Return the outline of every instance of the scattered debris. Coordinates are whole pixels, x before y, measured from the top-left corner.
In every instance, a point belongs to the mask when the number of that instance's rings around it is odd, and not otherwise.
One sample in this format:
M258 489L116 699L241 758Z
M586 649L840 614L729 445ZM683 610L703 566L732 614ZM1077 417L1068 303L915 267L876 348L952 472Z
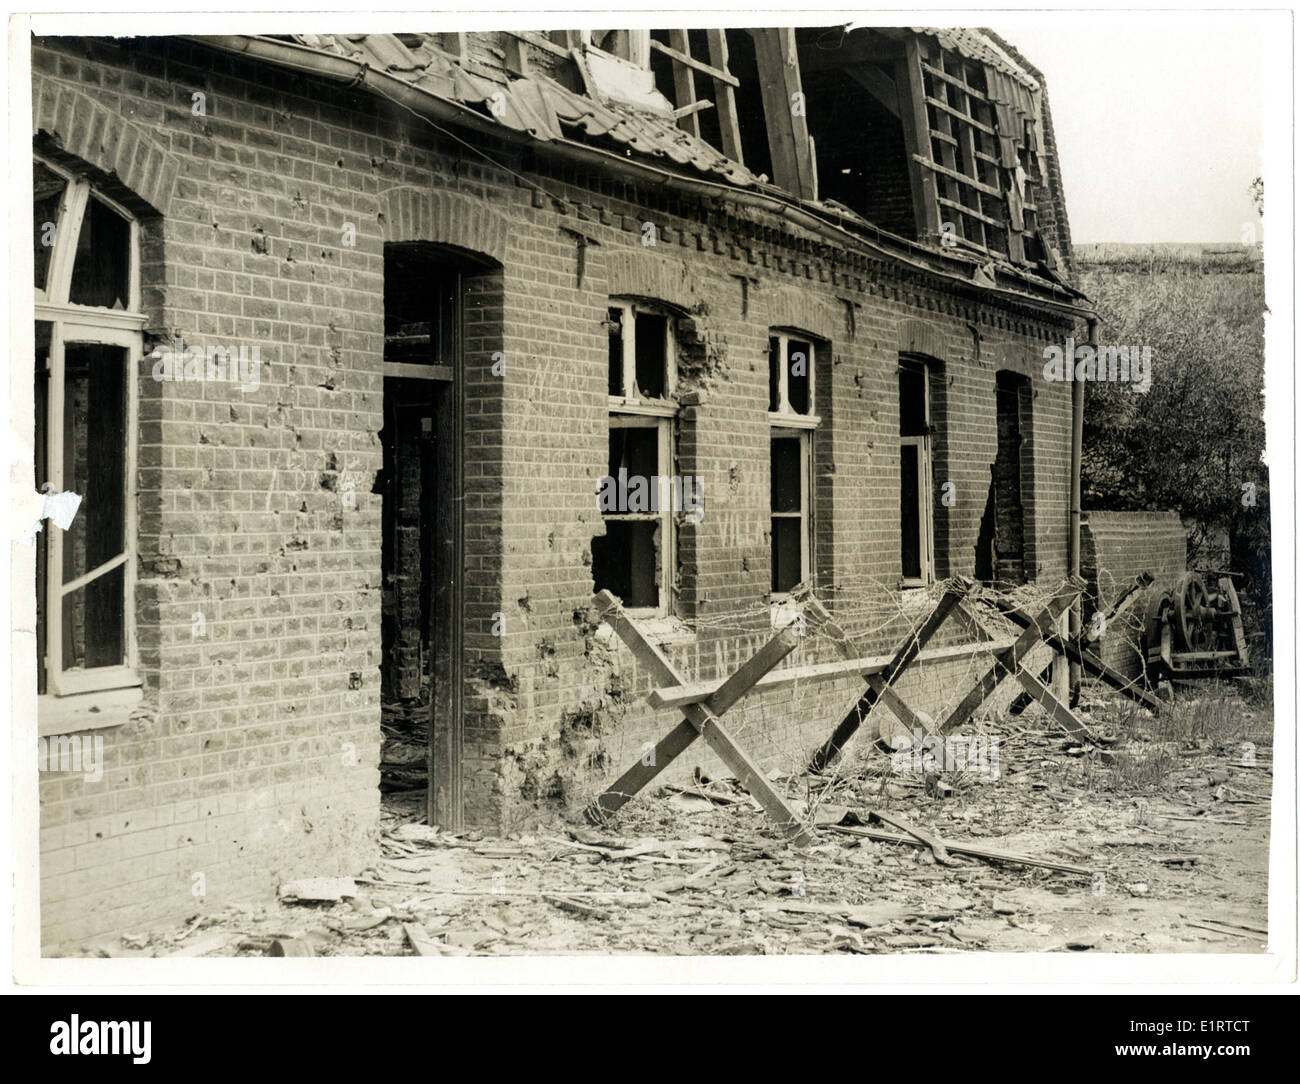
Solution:
M1122 755L1108 765L1098 749L1077 758L1062 757L1060 733L1042 716L1028 714L980 722L1000 742L1002 776L995 786L956 785L948 798L925 792L920 771L897 771L875 743L859 742L847 762L819 775L771 771L764 776L810 829L812 845L795 849L735 780L702 776L648 791L621 811L618 827L557 823L549 832L493 838L421 824L422 807L387 797L379 857L355 877L285 882L278 901L193 915L170 936L136 933L95 950L106 956L201 954L352 956L506 956L528 954L861 954L996 951L1253 952L1264 949L1269 805L1266 801L1232 805L1233 817L1210 815L1215 787L1235 785L1241 743L1220 738L1169 741L1154 718L1104 729L1122 734L1116 753L1139 756L1167 746L1176 750L1167 773L1157 779L1124 774ZM1188 910L1188 892L1212 871L1223 908L1210 915ZM675 800L685 794L709 804L686 815ZM1079 708L1093 720L1105 709L1087 698ZM1248 777L1266 798L1270 776L1258 773ZM1258 756L1267 755L1267 737L1249 734ZM1210 775L1227 771L1228 783L1211 784Z
M422 927L411 923L404 923L402 927L416 955L421 956L440 956L444 955L442 948Z
M282 899L292 902L336 902L344 898L356 895L356 882L351 877L315 877L286 882L280 886L279 894Z

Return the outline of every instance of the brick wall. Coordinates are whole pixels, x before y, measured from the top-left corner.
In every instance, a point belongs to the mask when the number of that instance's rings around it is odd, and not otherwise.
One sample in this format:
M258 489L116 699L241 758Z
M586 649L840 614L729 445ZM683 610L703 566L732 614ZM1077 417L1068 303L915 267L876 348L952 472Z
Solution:
M506 385L523 393L509 410L502 599L508 625L501 662L510 679L509 711L503 713L499 817L512 827L587 801L676 722L673 713L646 710L647 680L623 647L598 637L588 610L590 539L601 531L594 495L606 456L606 336L601 323L609 296L631 294L682 306L693 314L678 327L699 362L682 375L677 436L677 471L699 480L704 496L703 519L679 528L679 591L675 606L688 628L664 648L689 680L726 675L771 635L766 338L772 327L795 327L831 344L818 381L814 475L816 568L824 597L838 608L867 651L886 651L904 628L898 609L919 622L924 602L900 594L897 367L900 350L923 352L942 361L946 478L955 488L956 504L937 508L948 574L971 574L996 451L996 371L1011 369L1029 380L1033 429L1025 447L1027 552L1044 580L1060 579L1066 572L1069 388L1041 379L1042 347L1066 334L1062 324L964 301L949 288L882 261L855 265L794 231L782 234L732 218L692 219L686 207L649 196L633 202L624 186L600 186L561 176L548 187L580 208L575 226L589 237L581 285L574 238L560 233L552 256L560 268L537 303L508 289L507 308L526 305L531 339L566 344L561 368L534 345L526 349L529 372ZM744 701L727 718L766 767L798 765L857 697L852 681L793 689ZM916 693L918 705L936 712L966 677L937 669ZM829 645L820 640L795 652L788 664L830 661ZM712 759L696 746L663 778L672 779ZM656 246L641 245L644 221L656 223ZM944 643L970 635L954 626Z
M42 921L48 947L266 892L285 876L358 871L372 855L378 811L381 508L371 489L381 460L384 242L425 241L476 255L483 268L466 278L462 340L465 405L464 804L470 823L504 829L583 803L675 721L645 708L646 679L591 621L591 540L603 530L594 495L607 457L606 308L610 295L637 295L678 306L682 357L676 469L701 481L705 516L680 528L676 641L668 651L689 680L724 675L769 636L767 345L769 327L795 327L831 343L818 374L814 501L815 565L822 592L868 651L885 650L926 608L918 592L899 592L898 353L918 350L942 362L942 470L957 500L936 508L944 574L971 573L996 450L995 372L1020 371L1032 385L1032 443L1026 451L1026 548L1046 581L1064 576L1070 386L1041 380L1042 348L1073 330L1066 324L891 261L837 252L816 237L714 198L682 197L547 162L512 144L483 142L477 155L374 97L178 42L37 41L33 123L40 143L99 170L145 213L144 294L152 335L260 346L263 368L256 392L141 379L137 622L145 703L128 724L105 732L108 769L100 785L49 772L41 779ZM789 689L738 706L732 724L766 767L795 767L857 696L853 681ZM966 683L966 661L911 676L906 695L935 712ZM824 641L797 650L790 665L830 659ZM641 245L645 221L656 223L655 247ZM192 114L193 92L206 94L206 116ZM435 757L456 756L439 735ZM970 635L954 624L944 643Z
M380 508L368 491L379 463L382 238L374 228L379 140L360 118L284 80L178 44L65 41L35 43L33 119L39 145L107 175L131 194L144 220L143 295L149 323L145 347L178 334L188 343L258 346L262 364L258 389L153 380L149 361L140 366L137 625L144 704L126 725L103 731L107 769L99 784L68 773L41 774L42 925L47 948L268 892L280 878L357 871L372 855L377 803ZM355 248L344 244L344 222L360 223ZM206 117L192 114L193 92L206 94Z
M1082 574L1088 585L1084 605L1085 630L1094 612L1105 612L1141 572L1151 572L1156 582L1121 622L1111 624L1101 642L1101 659L1128 676L1137 678L1142 672L1142 621L1148 598L1169 588L1187 570L1187 535L1176 512L1089 511L1084 513L1081 554Z

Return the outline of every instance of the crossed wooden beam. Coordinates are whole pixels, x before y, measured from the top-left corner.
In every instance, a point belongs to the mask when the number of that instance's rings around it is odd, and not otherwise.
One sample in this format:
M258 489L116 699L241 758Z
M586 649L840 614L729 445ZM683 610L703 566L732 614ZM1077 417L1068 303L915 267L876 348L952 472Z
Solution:
M970 580L958 578L951 582L923 624L904 638L884 669L863 673L867 688L810 762L810 771L822 771L838 754L881 702L905 724L923 734L944 732L962 724L1009 679L1014 679L1073 737L1093 741L1087 726L1040 679L1023 668L1024 659L1039 645L1047 642L1059 652L1067 646L1056 634L1054 625L1084 587L1080 580L1069 581L1038 614L1024 617L1025 629L1011 644L994 652L989 667L950 714L933 730L909 707L893 686L974 586ZM607 825L614 814L701 736L785 835L801 847L813 841L798 816L722 723L721 717L798 646L800 635L788 627L780 631L706 697L680 705L684 718L583 811L590 824ZM682 687L683 676L627 615L617 597L604 590L592 600L599 617L609 623L657 685ZM810 595L805 597L804 626L826 630L846 660L857 660L862 654L820 601Z
M974 585L971 581L959 577L947 588L937 604L920 628L908 634L896 649L889 664L883 672L866 675L867 687L855 705L842 720L825 744L814 755L809 766L809 771L820 772L835 758L860 727L877 704L883 700L903 723L924 732L928 729L891 686L914 660ZM852 640L839 624L834 622L820 601L810 596L806 605L825 623L824 632L832 638L844 658L854 658L857 652Z
M951 582L921 627L908 633L899 645L887 670L866 676L867 688L824 745L817 750L809 764L809 771L822 772L838 755L877 705L883 702L906 726L922 734L943 733L966 722L1008 679L1014 679L1073 737L1091 740L1091 732L1066 704L1061 702L1040 678L1024 669L1023 662L1032 650L1055 635L1055 623L1084 587L1080 580L1069 581L1038 614L1025 618L1026 627L1012 644L994 653L990 665L957 706L933 730L900 698L893 686L974 585L961 577ZM815 599L809 599L808 608L817 613L845 658L853 657L855 649L851 639Z
M1065 638L1054 632L1043 638L1049 646L1123 695L1155 711L1161 710L1164 706L1162 702L1139 684L1105 663L1094 653L1088 649L1082 639ZM1107 626L1115 622L1131 608L1154 579L1150 572L1142 572L1103 615ZM1031 616L1016 607L1000 607L1002 614L1023 628L1032 622Z
M720 717L796 647L801 637L789 627L780 631L718 687L704 702L685 705L682 710L685 717L655 745L652 755L639 759L583 812L590 824L607 825L611 816L693 743L697 737L703 737L716 755L730 769L744 788L756 799L778 827L797 846L809 846L813 839L794 811L721 722ZM682 685L682 675L625 613L619 600L607 590L597 594L593 601L600 618L608 622L657 684Z

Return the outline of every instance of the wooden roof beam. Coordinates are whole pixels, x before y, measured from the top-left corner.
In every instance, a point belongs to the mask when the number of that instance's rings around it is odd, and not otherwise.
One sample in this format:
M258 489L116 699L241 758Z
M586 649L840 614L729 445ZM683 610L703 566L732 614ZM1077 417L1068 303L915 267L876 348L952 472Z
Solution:
M813 161L805 112L799 105L803 102L801 78L793 28L763 28L750 31L754 44L770 152L773 165L773 182L799 199L813 200L817 198Z

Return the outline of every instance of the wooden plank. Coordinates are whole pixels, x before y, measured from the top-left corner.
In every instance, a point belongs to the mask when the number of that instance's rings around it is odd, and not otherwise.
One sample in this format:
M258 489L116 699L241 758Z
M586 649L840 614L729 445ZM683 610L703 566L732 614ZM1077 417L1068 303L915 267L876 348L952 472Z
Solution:
M896 650L894 656L883 672L883 685L892 685L906 667L914 661L926 643L935 633L973 586L969 580L958 579L945 592L929 616L919 629L909 634ZM809 766L809 771L822 771L840 752L880 699L879 685L871 684L866 690L857 703L842 720L826 743L814 754ZM809 604L820 608L826 623L826 630L835 640L841 651L850 650L850 641L841 628L831 620L819 601L813 598Z
M1142 591L1151 586L1154 581L1153 574L1144 571L1137 576L1132 584L1125 589L1105 614L1105 618L1108 623L1121 616L1136 603Z
M506 35L527 43L534 47L558 57L568 58L570 45L561 45L556 43L542 33L530 31L505 31Z
M721 132L722 151L730 159L742 165L744 160L733 86L724 80L716 79L714 86L714 95ZM729 53L724 29L708 29L706 34L710 64L717 70L729 72Z
M1073 738L1097 745L1097 739L1090 730L1074 713L1067 704L1058 699L1045 684L1037 677L1020 667L1016 671L1014 676L1024 689L1042 705L1050 717L1062 727Z
M803 683L812 683L855 675L865 679L886 669L892 660L887 654L845 659L839 662L815 664L772 671L764 675L754 686L756 691L763 692L776 690ZM647 700L654 708L680 708L686 704L706 701L718 687L718 681L705 681L658 688L650 693ZM1011 646L1015 637L974 642L924 650L914 660L918 663L937 663L980 654L992 654Z
M1006 229L1006 223L990 216L976 208L959 200L953 200L943 197L938 197L938 203L942 206L946 206L956 214L968 216L974 220L991 225L1000 229ZM981 237L969 238L983 247L987 247L987 241ZM973 186L980 182L971 182L969 178L964 179ZM960 183L963 179L958 175L953 178ZM942 173L947 174L951 172L941 168Z
M934 174L917 168L914 161L915 155L922 154L928 158L931 152L930 125L926 107L918 43L913 35L906 40L906 58L897 62L895 82L899 90L899 102L906 153L908 157L916 230L919 241L936 241L940 235L940 224L937 201L937 182Z
M714 103L708 99L700 99L687 106L682 107L674 110L672 114L674 119L680 121L688 117L696 116L701 112L714 108Z
M1231 610L1231 630L1238 657L1242 666L1249 666L1249 654L1242 621L1242 612L1238 596L1231 578L1223 575L1219 580L1220 593L1226 596L1230 604Z
M1043 639L1053 650L1082 667L1109 686L1129 698L1155 711L1165 707L1163 703L1131 679L1102 661L1099 657L1074 642L1055 633ZM1000 612L1023 628L1032 624L1032 618L1023 611L1016 608L1004 608ZM1124 609L1132 605L1132 601L1128 601Z
M531 72L525 41L517 35L510 32L504 32L501 39L507 70L512 73L521 76L529 76Z
M800 636L790 628L782 630L729 677L705 702L705 706L716 715L721 716L747 693L761 677L772 669L790 653L800 642Z
M1032 625L1020 635L1012 646L994 656L992 665L937 729L940 734L965 723L1002 683L1016 672L1025 656L1052 634L1054 623L1069 606L1081 590L1081 584L1072 583L1069 587L1062 589L1032 621Z
M984 192L985 195L1001 197L1002 192L996 188L956 170L932 160L923 155L913 155L913 159L924 169L931 169L938 173L951 178L959 184L973 189L977 192ZM996 218L989 218L988 222L997 222Z
M997 137L995 129L976 120L968 114L956 109L947 103L933 97L923 96L925 104L932 105L962 123L967 124L992 136Z
M970 86L962 79L922 60L921 67L923 71L954 86L967 95L975 97L981 100L986 100L984 95Z
M906 704L892 686L886 684L880 675L874 675L867 680L877 695L878 702L882 702L909 730L918 731L924 736L928 735L930 728L921 717Z
M878 67L868 64L860 64L847 66L843 71L864 87L894 117L901 120L898 89L893 79L883 73Z
M686 30L672 30L669 37L673 42L672 46L666 45L654 39L650 39L650 48L671 58L675 63L699 72L734 88L739 87L739 79L727 71L690 56L688 50Z
M752 30L770 152L773 166L773 182L800 199L814 199L813 169L806 116L794 109L794 94L802 92L793 28L766 28Z
M778 826L796 845L805 846L811 843L811 838L793 810L728 732L715 712L704 704L690 704L684 711L687 722L696 729L743 786L760 804ZM615 630L639 662L650 674L652 680L668 684L681 684L681 675L658 647L648 640L632 620L628 618L618 600L609 591L602 591L595 597L594 604L597 611ZM770 649L772 643L785 642L781 634L759 652ZM736 694L737 687L733 684L727 693L728 698ZM760 675L751 669L748 674L755 682Z
M432 956L438 957L444 955L440 945L424 928L414 923L403 923L402 927L412 948L417 956L427 957Z
M637 761L584 810L584 818L590 823L601 826L608 824L613 815L693 743L700 733L693 723L684 718L655 745L647 763L644 756Z
M1054 870L1089 877L1093 875L1093 870L1065 863L1051 861L956 841L944 837L943 844L948 854L959 854L988 860ZM928 845L913 836L862 827L834 825L825 825L825 830L858 836L876 841L908 844L919 847Z
M958 865L948 855L945 842L938 834L919 829L903 818L889 812L871 811L869 817L905 833L930 848L938 864L947 866Z
M679 108L691 106L697 102L693 67L676 59L683 53L689 53L689 42L687 31L683 29L669 30L672 49L663 50L673 57L672 71L676 104ZM679 128L698 138L700 134L699 118L697 111L679 115L675 114ZM651 38L651 48L661 45Z
M454 381L454 369L449 365L396 362L383 362L382 375L387 378L418 379L448 382Z

